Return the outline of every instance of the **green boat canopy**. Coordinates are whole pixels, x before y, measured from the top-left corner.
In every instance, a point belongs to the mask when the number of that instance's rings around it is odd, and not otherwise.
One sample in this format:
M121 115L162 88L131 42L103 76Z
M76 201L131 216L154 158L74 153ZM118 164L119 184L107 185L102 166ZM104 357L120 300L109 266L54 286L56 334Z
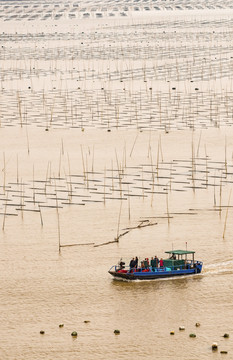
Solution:
M166 251L165 253L179 255L194 254L195 252L195 251L179 250L174 250L170 251Z

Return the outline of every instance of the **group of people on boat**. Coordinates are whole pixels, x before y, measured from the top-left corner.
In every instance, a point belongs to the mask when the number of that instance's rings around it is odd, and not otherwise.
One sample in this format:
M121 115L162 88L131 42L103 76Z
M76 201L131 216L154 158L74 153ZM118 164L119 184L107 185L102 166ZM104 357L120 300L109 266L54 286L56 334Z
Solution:
M145 258L145 259L141 261L140 267L143 269L149 269L150 266L152 269L160 267L160 268L164 267L163 259L161 257L160 261L159 259L156 255L155 257L152 257L150 261L149 258ZM132 258L129 264L130 269L138 268L138 258L137 256L134 258Z
M129 270L125 270L125 264L126 263L121 260L118 264L119 266L118 270L119 272L123 272L130 271L128 272L143 271L143 272L150 271L155 271L160 268L162 270L167 268L167 266L162 258L160 258L160 259L156 256L150 258L152 259L146 258L139 263L139 260L137 256L134 258L132 258L129 264ZM177 260L175 254L172 254L169 259L173 260ZM185 265L186 267L186 262Z

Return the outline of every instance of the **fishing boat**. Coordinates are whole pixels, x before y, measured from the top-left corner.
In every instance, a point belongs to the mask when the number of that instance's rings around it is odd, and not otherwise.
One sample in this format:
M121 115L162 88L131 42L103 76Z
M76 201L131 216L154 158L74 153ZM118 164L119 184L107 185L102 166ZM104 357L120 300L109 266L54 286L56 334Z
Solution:
M163 266L158 266L155 262L151 262L150 266L147 261L141 262L141 267L135 267L125 266L125 263L121 261L117 265L113 265L108 271L113 277L117 279L134 280L150 280L155 279L170 278L180 276L184 276L197 274L201 273L203 263L194 259L195 251L179 250L172 250L164 252L170 256L163 260Z

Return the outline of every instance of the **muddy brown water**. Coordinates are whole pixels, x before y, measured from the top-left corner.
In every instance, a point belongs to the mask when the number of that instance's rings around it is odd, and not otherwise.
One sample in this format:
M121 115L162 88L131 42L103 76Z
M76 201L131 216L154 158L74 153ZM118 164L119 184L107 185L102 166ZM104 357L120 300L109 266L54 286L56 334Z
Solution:
M232 13L229 2L188 4L182 2L170 3L171 9L164 9L164 4L158 2L159 11L150 4L148 11L140 1L138 12L132 3L127 11L122 3L118 4L118 10L114 12L114 2L104 3L95 10L93 2L74 11L74 3L67 3L60 13L56 3L41 4L34 8L31 3L13 3L4 0L1 4L0 103L0 161L1 165L0 180L0 265L1 359L162 359L214 359L232 357L232 336L233 214L231 189L233 181L232 102ZM153 256L164 257L164 252L172 249L185 249L187 243L188 249L196 251L196 258L204 263L202 274L187 278L163 280L127 282L113 280L108 273L109 268L122 258L127 264L136 254L140 259ZM144 221L157 225L132 229L116 243L103 245ZM218 342L219 352L212 353L211 344ZM79 332L75 339L70 335L73 331ZM98 13L107 6L102 18ZM120 335L113 334L115 329L120 329ZM189 333L195 333L197 338L190 338ZM230 338L223 338L224 333L230 333ZM229 351L227 355L220 354L221 350Z

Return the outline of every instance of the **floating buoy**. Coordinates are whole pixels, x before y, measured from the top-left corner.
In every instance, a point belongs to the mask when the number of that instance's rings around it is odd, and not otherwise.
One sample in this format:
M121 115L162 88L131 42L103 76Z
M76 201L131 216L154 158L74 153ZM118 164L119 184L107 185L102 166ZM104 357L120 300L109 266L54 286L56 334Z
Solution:
M190 336L188 337L195 338L196 336L196 334L192 333L188 335Z
M228 352L224 350L220 351L221 354L227 354Z
M218 350L218 344L217 343L213 343L212 346L212 350L214 351Z
M170 331L170 335L174 335L176 333L174 331Z
M199 325L201 324L197 322L195 325L197 327L201 326Z
M180 330L182 331L186 329L185 328L184 326L180 326L179 329Z
M84 128L82 128L81 131L84 132Z
M85 320L84 323L90 323L90 321L89 320Z
M59 324L59 328L65 327L64 326L64 324Z
M120 333L120 330L116 329L115 331L114 329L114 334L117 335L121 334Z
M41 329L40 334L45 334L45 332L46 331L42 330Z
M229 334L227 333L226 333L222 336L225 338L229 338Z
M71 334L72 337L77 337L78 335L76 331L73 331Z

